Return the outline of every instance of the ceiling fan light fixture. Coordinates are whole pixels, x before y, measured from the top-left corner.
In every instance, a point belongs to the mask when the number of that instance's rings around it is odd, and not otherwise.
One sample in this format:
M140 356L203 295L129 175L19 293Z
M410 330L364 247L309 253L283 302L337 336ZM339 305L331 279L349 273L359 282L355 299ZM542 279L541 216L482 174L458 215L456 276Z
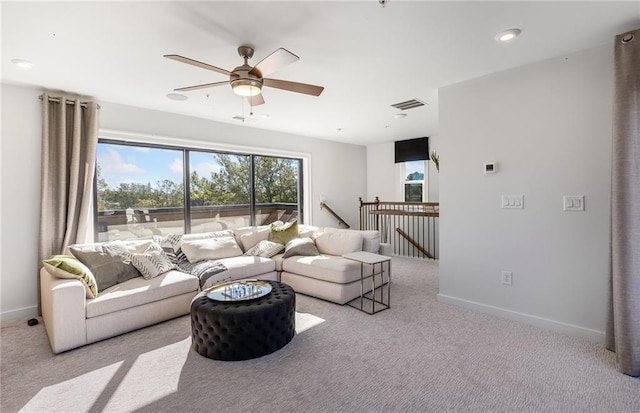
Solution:
M232 90L238 95L245 97L256 96L260 94L261 92L262 83L258 80L243 78L239 79L233 80L231 82Z

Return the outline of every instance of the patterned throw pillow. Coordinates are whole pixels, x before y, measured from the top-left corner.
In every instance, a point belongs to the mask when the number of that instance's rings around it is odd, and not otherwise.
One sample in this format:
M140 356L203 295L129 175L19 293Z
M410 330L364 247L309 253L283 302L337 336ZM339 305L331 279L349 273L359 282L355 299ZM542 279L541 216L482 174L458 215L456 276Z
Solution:
M285 249L284 245L275 242L264 240L259 242L247 251L244 255L247 256L258 256L268 258L270 258L281 252Z
M167 257L160 246L156 244L152 244L143 254L132 254L131 261L133 265L137 268L145 279L152 279L171 270L176 269L176 265Z
M269 241L275 242L280 244L285 245L291 240L299 237L298 226L297 220L286 224L282 225L271 224L269 236Z
M43 261L46 271L55 277L66 279L77 279L81 281L85 288L87 298L94 298L98 296L98 289L96 281L93 274L90 269L73 256L63 255L56 255L49 259Z

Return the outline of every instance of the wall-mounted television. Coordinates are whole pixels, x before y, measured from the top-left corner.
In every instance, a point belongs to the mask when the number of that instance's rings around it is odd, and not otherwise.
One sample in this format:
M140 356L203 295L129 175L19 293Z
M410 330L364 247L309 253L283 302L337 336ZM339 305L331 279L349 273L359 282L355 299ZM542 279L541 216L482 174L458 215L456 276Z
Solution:
M399 141L395 141L395 163L408 162L408 161L425 160L429 159L428 137L411 139Z

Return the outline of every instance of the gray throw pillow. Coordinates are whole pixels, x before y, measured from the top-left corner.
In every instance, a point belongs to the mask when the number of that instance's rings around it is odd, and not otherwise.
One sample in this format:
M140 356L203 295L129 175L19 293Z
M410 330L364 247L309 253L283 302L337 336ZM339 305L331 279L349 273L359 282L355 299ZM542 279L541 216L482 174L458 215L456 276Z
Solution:
M293 256L315 256L320 254L312 238L297 238L290 241L286 244L285 248L285 252L282 257L284 259Z
M140 272L131 264L131 253L127 249L115 242L111 243L82 245L76 245L69 248L72 254L81 262L90 269L94 276L98 287L98 291L103 291L112 286L130 279L141 276Z

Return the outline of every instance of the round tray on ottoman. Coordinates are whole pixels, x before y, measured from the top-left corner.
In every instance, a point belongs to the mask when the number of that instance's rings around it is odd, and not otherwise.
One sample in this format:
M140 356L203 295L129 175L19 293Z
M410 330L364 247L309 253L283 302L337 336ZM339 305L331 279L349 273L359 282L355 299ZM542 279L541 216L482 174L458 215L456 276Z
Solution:
M288 344L295 334L295 292L289 285L275 281L267 281L272 287L271 293L255 299L242 301L219 301L208 298L206 289L193 299L191 306L192 348L203 356L218 360L232 361L252 359L272 353Z

